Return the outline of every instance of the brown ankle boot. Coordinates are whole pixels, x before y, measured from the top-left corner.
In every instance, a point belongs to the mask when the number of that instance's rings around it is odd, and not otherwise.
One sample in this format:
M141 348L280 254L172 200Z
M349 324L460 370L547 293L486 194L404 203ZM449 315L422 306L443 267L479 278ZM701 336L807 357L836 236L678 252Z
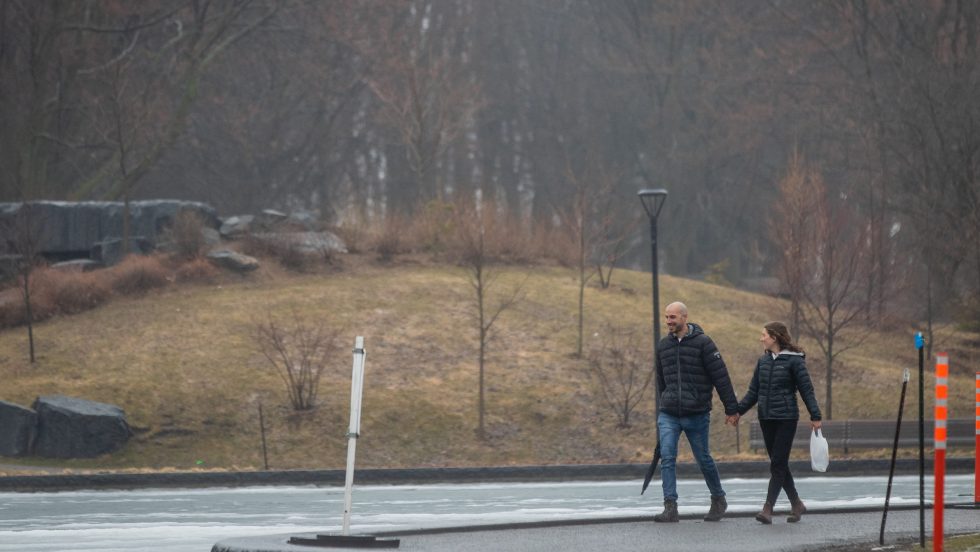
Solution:
M727 510L727 502L724 496L711 496L711 506L709 512L703 519L710 522L720 521Z
M765 503L763 509L754 518L761 523L766 524L772 524L773 505L767 502Z
M654 522L668 522L670 523L679 522L679 515L677 507L677 502L674 500L665 500L664 505L664 511L660 514L654 516Z
M799 498L791 501L791 510L790 514L787 519L787 522L792 523L800 522L802 515L806 512L806 508L803 502Z

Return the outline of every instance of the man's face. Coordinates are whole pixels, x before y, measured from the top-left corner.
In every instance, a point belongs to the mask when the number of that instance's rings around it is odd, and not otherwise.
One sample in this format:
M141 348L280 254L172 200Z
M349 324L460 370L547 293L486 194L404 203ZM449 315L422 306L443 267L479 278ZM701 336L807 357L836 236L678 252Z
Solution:
M665 322L668 329L669 333L676 333L678 329L684 327L687 322L687 315L683 313L681 309L675 306L671 305L665 309Z

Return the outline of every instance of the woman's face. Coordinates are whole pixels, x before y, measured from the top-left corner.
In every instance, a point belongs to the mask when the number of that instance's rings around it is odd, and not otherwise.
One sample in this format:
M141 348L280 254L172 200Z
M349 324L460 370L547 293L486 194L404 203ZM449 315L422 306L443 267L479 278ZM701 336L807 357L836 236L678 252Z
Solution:
M765 349L771 352L778 352L778 347L776 339L775 340L764 327L762 333L760 341L763 345Z

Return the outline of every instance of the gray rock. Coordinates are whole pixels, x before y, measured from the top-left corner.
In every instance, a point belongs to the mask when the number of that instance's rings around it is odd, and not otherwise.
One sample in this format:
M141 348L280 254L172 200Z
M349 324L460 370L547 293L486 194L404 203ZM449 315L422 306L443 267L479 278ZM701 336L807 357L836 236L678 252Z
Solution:
M346 245L339 237L332 233L324 231L325 232L291 232L263 233L255 234L254 237L264 242L280 246L292 247L303 253L319 255L333 253L347 253Z
M118 238L110 238L94 244L90 254L91 259L106 266L111 266L116 264L122 260L127 254L150 254L155 249L152 243L148 238L141 236L132 236L129 241L128 251L124 251L122 239Z
M34 454L41 457L58 458L90 458L114 451L126 443L132 434L122 409L114 405L57 395L38 397L32 406L38 416L37 435L34 447Z
M230 239L236 239L246 235L251 231L251 226L254 220L254 216L250 215L234 216L224 219L220 227L219 232L223 237Z
M73 259L75 260L65 261L53 264L49 267L68 272L87 272L105 267L99 262L88 259Z
M259 264L258 260L252 257L229 250L225 249L211 252L207 254L207 258L217 265L239 273L244 273L252 271L258 268Z
M221 243L221 236L218 230L211 228L205 228L201 229L202 238L206 247L212 247Z
M38 417L35 411L25 407L0 400L0 456L29 456L36 437L36 430Z
M302 228L307 231L314 231L317 227L317 219L313 214L305 211L298 212L293 212L289 214L287 220L290 225Z
M281 231L287 228L291 225L289 217L286 213L271 209L265 209L255 216L251 230L253 234L261 232L272 232Z
M10 254L0 254L0 281L13 277L20 269L22 261L22 257L20 255Z
M39 249L42 254L52 259L66 259L86 257L94 245L109 238L120 238L122 234L124 206L123 202L74 202L40 201L29 203L31 218L39 227ZM216 229L219 225L215 210L205 203L175 200L130 201L130 236L145 236L153 245L166 228L170 227L179 211L189 210L198 213L205 225ZM0 203L0 227L13 223L24 208L25 203ZM10 245L0 240L0 253L11 252Z

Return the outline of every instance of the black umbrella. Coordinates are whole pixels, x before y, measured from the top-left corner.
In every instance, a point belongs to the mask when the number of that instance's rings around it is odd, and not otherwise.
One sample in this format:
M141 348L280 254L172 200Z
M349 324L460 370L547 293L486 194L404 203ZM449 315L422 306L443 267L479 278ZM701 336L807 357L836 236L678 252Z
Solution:
M644 493L652 479L661 457L660 442L658 438L652 462L646 472L641 491L641 495Z

